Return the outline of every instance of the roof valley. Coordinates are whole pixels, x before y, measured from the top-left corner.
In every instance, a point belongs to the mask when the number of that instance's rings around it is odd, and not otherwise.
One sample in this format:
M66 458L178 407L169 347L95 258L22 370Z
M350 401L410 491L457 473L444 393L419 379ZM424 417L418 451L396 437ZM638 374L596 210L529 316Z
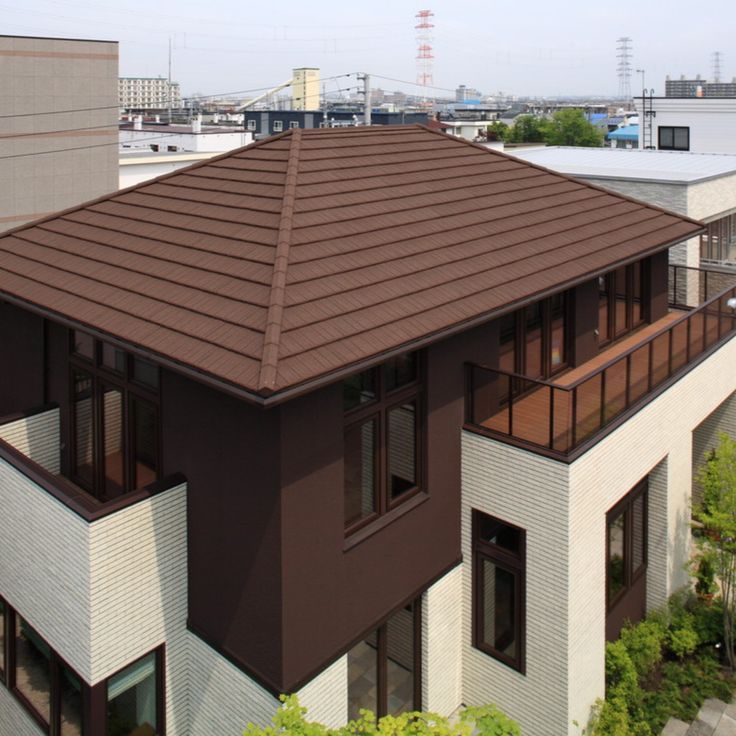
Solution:
M275 390L277 381L279 345L282 330L285 296L285 290L291 240L301 140L301 129L294 129L292 134L286 173L281 215L275 255L273 276L264 337L264 345L258 383L258 391L264 394L270 394Z

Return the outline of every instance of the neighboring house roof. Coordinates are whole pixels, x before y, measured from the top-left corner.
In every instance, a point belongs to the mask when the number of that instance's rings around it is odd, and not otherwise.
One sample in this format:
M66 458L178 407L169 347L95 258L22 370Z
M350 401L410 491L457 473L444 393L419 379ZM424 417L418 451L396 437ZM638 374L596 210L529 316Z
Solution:
M368 128L293 130L14 230L0 236L0 295L67 322L115 339L254 401L277 400L340 375L488 319L495 312L580 282L605 269L661 249L703 230L696 222L419 126L377 126Z
M607 138L611 140L638 141L639 135L639 126L634 124L622 127L608 133Z
M634 180L686 184L736 174L736 154L720 154L654 150L555 146L542 148L506 150L510 154L519 159L570 175L592 178Z

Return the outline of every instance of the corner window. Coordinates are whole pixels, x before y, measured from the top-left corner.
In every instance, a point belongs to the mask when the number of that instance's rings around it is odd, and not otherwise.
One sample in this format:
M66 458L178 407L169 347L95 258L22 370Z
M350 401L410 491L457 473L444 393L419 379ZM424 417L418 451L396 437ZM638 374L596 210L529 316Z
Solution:
M525 623L525 531L517 527L477 511L473 511L473 642L475 647L506 664L524 673Z
M658 148L661 150L675 150L690 151L689 140L689 127L660 126L658 129Z
M54 736L83 736L83 692L87 696L90 691L75 672L59 657L31 624L0 599L0 630L2 646L0 650L0 666L4 675L4 682L18 701L44 732Z
M130 736L134 734L152 736L163 732L163 650L156 650L135 662L108 679L107 684L107 736Z
M75 482L101 500L108 500L131 490L144 487L157 479L160 471L159 451L158 368L153 363L127 353L111 344L95 340L78 331L72 333L71 376L71 476Z
M283 121L277 120L273 122L273 131L276 132L282 132L283 130Z
M639 484L607 514L607 608L609 612L627 594L646 571L647 559L647 479Z
M343 405L345 414L344 447L344 521L349 534L371 520L386 513L418 492L422 486L423 438L422 402L423 392L418 355L410 353L391 360L379 367L352 375L343 382Z
M385 623L352 648L348 653L348 716L350 720L358 718L360 709L370 709L380 717L421 709L421 599L417 598L395 614Z

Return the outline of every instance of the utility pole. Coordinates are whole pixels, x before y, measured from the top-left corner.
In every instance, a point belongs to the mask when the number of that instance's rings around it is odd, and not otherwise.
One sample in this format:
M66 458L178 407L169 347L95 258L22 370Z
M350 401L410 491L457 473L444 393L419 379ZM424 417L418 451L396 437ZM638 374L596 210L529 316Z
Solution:
M370 86L370 75L364 72L361 76L360 73L357 77L359 81L363 81L363 89L362 93L364 96L364 124L369 127L372 123L371 115L372 111L371 91Z
M168 53L168 124L171 125L172 119L172 89L171 84L172 80L171 76L172 60L172 43L171 36L169 36Z

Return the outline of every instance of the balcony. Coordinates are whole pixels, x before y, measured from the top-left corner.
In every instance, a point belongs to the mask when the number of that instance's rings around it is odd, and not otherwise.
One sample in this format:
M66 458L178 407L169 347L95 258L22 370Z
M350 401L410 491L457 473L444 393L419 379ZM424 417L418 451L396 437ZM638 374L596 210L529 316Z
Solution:
M627 336L584 364L548 380L539 380L481 365L468 364L466 429L558 459L571 462L736 334L736 310L728 302L736 297L736 277L731 273L670 266L669 298L671 306L667 315ZM688 306L694 301L702 302L696 307Z

